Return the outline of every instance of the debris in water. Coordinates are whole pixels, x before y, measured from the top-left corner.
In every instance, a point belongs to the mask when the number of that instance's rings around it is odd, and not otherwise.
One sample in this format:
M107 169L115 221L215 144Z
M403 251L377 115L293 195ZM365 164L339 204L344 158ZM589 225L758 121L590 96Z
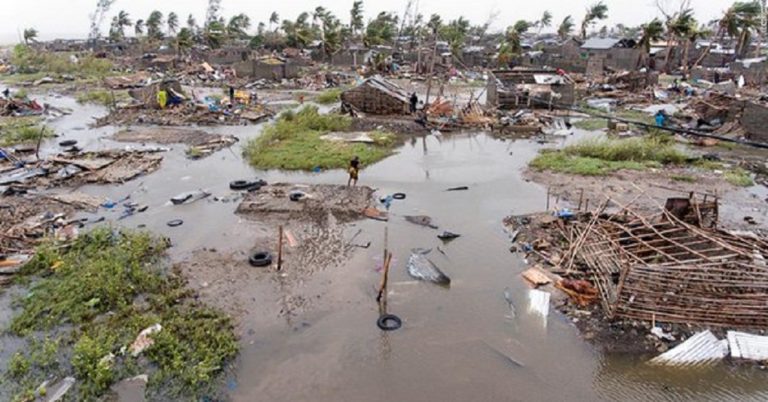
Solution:
M428 227L434 229L438 229L438 226L433 224L432 218L428 216L405 216L406 221L419 225Z
M529 291L529 305L528 312L541 316L544 320L545 324L549 311L550 297L550 293L533 289Z
M212 194L206 190L197 190L179 194L171 198L171 202L175 205L188 204L206 198Z
M48 396L44 400L47 402L55 402L61 400L70 389L74 385L76 381L74 377L65 377L65 378L50 388Z
M469 190L469 187L467 186L461 186L459 187L455 187L447 189L446 191L462 191Z
M681 344L674 348L658 356L650 361L651 364L667 365L674 366L685 366L702 365L714 363L724 358L727 354L727 346L725 341L718 340L709 330L698 333L691 337Z
M449 286L451 281L449 277L443 273L440 269L425 256L428 251L424 252L421 250L412 250L412 253L409 258L407 265L408 273L415 278L432 282L445 286Z
M664 330L660 327L653 327L650 332L655 336L660 339L670 341L675 341L676 339L674 336L669 333L664 332Z
M511 289L509 287L505 287L504 292L504 297L506 301L508 304L510 312L508 317L506 318L514 319L516 316L516 310L514 306L513 300L512 293Z
M529 282L535 287L537 287L549 284L552 281L539 269L534 267L527 270L522 273L523 278Z
M764 361L768 360L768 336L762 336L736 331L727 331L727 340L732 358L760 361Z
M439 233L437 237L442 240L446 241L455 239L461 236L460 234L453 233L449 231L445 231L440 234Z

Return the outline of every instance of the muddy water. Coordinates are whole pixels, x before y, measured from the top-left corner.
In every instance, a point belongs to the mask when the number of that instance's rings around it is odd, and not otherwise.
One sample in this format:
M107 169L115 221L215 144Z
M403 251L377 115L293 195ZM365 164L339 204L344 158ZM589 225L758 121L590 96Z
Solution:
M717 367L698 371L661 370L644 365L645 357L602 354L581 339L569 320L553 311L545 321L527 312L527 289L518 275L526 268L524 260L508 251L510 244L499 223L504 216L542 210L546 190L521 178L520 171L542 146L530 140L501 141L484 134L417 138L403 146L395 156L363 170L360 183L380 189L379 194L406 192L407 199L393 203L390 223L367 221L356 223L348 232L362 231L355 243L373 242L369 249L359 249L348 263L322 271L302 280L299 288L312 302L292 316L279 315L283 278L291 278L291 271L267 278L252 290L250 313L242 316L242 351L230 374L225 391L236 401L368 401L631 400L768 400L768 377L758 369ZM147 212L117 222L130 228L142 225L171 238L173 258L184 258L200 247L215 247L221 251L247 249L255 236L268 230L257 223L244 221L233 214L237 202L206 200L183 206L169 206L168 199L178 193L204 187L219 197L229 197L228 181L256 176L274 182L338 183L347 180L342 170L313 174L253 171L242 159L237 146L196 162L185 159L183 146L173 146L158 172L120 186L87 186L78 190L119 200L126 197L151 207ZM77 139L88 149L126 147L103 138L116 129L79 130L99 108L77 108L75 114L52 123L65 139ZM385 232L394 257L387 311L402 318L404 325L399 331L384 333L374 325L379 313L374 297L379 280ZM428 257L453 279L449 289L413 280L404 269L411 247L434 248ZM430 215L442 230L449 230L463 236L445 245L435 237L440 231L412 225L402 218L406 215ZM259 127L219 127L211 131L235 134L243 140L259 134ZM517 316L512 320L503 294L505 286L511 288ZM115 222L121 211L101 211L97 214ZM184 219L182 227L169 229L164 223L172 219ZM470 186L468 191L446 192L454 186ZM65 104L71 100L56 99L51 104Z

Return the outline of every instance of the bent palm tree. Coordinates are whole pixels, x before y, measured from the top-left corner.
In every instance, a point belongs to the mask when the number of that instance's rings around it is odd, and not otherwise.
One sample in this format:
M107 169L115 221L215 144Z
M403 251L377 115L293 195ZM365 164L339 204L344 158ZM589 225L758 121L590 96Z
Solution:
M594 4L587 9L587 12L581 25L581 33L582 39L587 39L587 28L594 23L599 20L603 20L607 18L608 7L602 0Z
M568 15L570 16L566 16L559 26L557 33L560 38L564 40L568 38L573 30L574 26L572 16Z

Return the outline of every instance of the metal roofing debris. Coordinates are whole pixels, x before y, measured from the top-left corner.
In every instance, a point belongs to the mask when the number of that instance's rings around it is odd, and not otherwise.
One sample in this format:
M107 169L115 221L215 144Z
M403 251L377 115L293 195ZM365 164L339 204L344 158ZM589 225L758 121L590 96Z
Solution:
M529 291L529 302L528 311L532 313L537 314L545 318L548 316L549 311L550 293L533 289Z
M409 95L404 89L397 85L385 79L378 75L376 75L365 80L362 85L366 85L375 88L384 92L391 96L399 99L404 102L409 102Z
M768 336L761 336L735 331L727 331L727 339L730 350L731 356L735 358L763 361L764 360L768 360Z
M667 365L674 366L685 366L702 365L714 363L724 358L727 354L727 349L726 342L719 340L708 330L694 335L678 346L658 356L650 361L651 364Z

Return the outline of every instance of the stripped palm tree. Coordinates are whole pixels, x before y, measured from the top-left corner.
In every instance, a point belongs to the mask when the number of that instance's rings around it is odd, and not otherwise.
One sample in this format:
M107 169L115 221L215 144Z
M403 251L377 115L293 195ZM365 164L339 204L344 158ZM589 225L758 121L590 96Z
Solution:
M664 30L664 26L661 20L655 18L654 20L641 26L642 34L641 38L638 44L638 46L642 51L641 55L638 61L638 66L643 65L649 68L650 54L652 43L659 41L663 38Z
M717 23L717 33L714 35L718 42L722 42L726 35L730 37L739 39L737 45L736 54L737 56L749 39L752 29L759 25L759 18L763 8L758 0L746 2L736 2L728 9L724 13ZM710 52L714 41L710 41L707 47L692 66L696 68Z
M571 34L574 27L574 23L571 15L568 16L566 16L559 26L557 33L559 37L563 40L567 39Z

